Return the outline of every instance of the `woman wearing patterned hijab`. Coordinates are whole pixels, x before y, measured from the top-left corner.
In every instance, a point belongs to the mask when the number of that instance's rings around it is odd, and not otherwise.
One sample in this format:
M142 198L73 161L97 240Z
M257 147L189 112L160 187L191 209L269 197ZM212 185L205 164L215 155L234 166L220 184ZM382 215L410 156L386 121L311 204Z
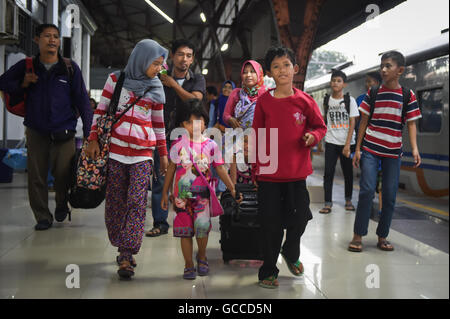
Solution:
M233 90L228 99L223 116L224 121L234 128L240 127L244 129L252 127L254 109L256 104L257 98L263 94L266 90L264 83L264 75L262 67L259 63L253 60L246 60L243 65L241 71L242 88Z
M122 278L129 278L134 275L134 269L136 262L133 257L139 252L143 236L147 202L147 194L152 170L153 152L157 147L160 157L161 169L164 174L168 164L163 111L165 96L162 83L157 76L168 55L168 51L153 40L146 39L137 43L130 56L127 64L123 72L125 76L118 103L116 116L122 113L127 106L138 100L113 127L112 132L109 152L107 181L106 185L105 220L109 238L112 245L118 248L119 255L116 259L119 266L118 274ZM90 143L86 153L91 157L96 158L99 152L99 147L97 133L97 118L107 112L120 72L110 74L104 87L100 101L94 113L93 123L89 139Z

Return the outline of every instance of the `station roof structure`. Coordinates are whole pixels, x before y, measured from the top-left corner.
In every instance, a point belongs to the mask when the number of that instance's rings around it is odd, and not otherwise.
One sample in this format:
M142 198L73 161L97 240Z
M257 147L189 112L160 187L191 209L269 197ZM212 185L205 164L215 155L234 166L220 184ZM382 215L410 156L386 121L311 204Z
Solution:
M170 50L172 40L178 38L188 38L198 47L194 68L199 71L210 66L215 72L210 73L211 80L221 81L226 78L231 78L237 69L231 66L233 61L242 63L247 58L261 59L269 45L283 44L293 49L301 66L300 73L306 73L306 66L312 51L363 23L369 18L393 8L404 0L234 0L80 0L94 18L98 28L92 39L91 50L91 62L94 67L98 66L118 68L124 67L134 45L143 38L152 38ZM305 78L298 77L297 83L301 86ZM156 7L160 9L168 18L157 12ZM223 50L225 42L229 49ZM206 21L202 21L201 12Z

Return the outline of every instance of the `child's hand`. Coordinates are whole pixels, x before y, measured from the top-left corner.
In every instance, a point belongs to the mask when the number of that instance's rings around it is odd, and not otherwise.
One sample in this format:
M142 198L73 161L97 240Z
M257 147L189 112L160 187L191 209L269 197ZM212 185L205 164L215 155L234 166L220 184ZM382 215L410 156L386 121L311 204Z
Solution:
M305 141L305 144L307 147L311 145L315 142L315 136L310 133L306 133L303 137L302 139Z
M167 156L164 156L160 157L160 175L164 177L167 171L168 165L168 160Z
M236 191L234 188L232 191L231 189L231 194L234 199L235 199L237 203L239 203L243 201L243 197L241 193L240 192L239 196L240 194L239 199L236 199Z
M88 158L94 159L94 160L100 155L100 151L99 144L97 140L93 140L91 141L90 141L87 148L85 152Z
M361 154L360 150L355 150L354 156L352 162L352 163L355 168L359 168L360 158L361 158Z
M350 158L351 150L350 152L350 147L349 145L345 145L342 151L342 153L345 157Z
M417 168L421 163L421 158L418 150L417 149L413 149L412 151L412 155L414 159L415 164L414 168Z
M162 196L161 203L161 207L163 210L167 210L168 208L168 198L167 194L163 194Z

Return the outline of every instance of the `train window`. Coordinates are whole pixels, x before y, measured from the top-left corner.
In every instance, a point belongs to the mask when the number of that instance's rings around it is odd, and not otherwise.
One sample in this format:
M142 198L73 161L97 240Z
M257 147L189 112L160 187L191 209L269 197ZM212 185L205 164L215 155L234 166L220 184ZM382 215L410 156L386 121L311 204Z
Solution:
M419 132L428 133L440 133L442 125L443 101L443 90L442 86L437 88L429 89L418 91L418 101L420 109L422 116L419 120Z

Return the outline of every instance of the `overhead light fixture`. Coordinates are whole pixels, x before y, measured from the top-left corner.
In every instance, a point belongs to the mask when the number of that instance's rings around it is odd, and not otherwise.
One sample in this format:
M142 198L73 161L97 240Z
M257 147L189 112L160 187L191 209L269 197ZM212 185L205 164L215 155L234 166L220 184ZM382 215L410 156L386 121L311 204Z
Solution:
M222 52L227 50L228 48L228 43L224 43L221 48L220 50L222 51Z
M173 23L173 19L172 19L167 15L158 7L151 1L149 0L145 0L149 6L150 6L162 16L168 21L171 23Z
M207 75L208 73L208 69L204 68L202 71L203 76L204 75Z
M206 17L204 13L202 12L201 11L200 16L201 20L205 23L206 21Z

